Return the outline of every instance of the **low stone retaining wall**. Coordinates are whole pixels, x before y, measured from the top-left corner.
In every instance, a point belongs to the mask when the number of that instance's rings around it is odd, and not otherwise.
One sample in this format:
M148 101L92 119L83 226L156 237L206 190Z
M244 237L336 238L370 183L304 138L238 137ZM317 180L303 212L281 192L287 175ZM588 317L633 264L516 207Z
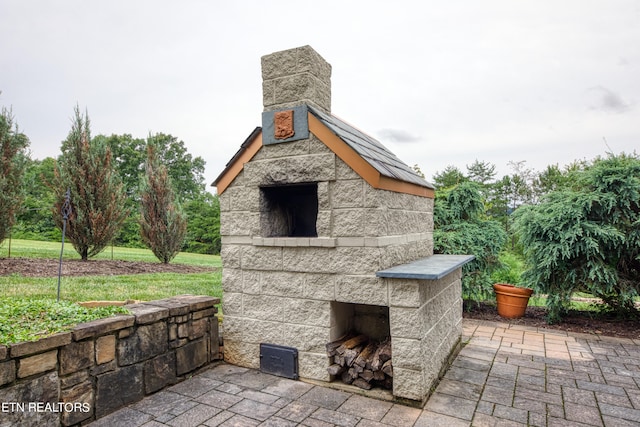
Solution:
M86 423L182 380L188 375L211 362L220 359L217 308L219 298L185 295L151 302L127 305L133 314L116 316L78 325L73 331L53 335L35 342L27 342L0 347L0 426L70 426Z

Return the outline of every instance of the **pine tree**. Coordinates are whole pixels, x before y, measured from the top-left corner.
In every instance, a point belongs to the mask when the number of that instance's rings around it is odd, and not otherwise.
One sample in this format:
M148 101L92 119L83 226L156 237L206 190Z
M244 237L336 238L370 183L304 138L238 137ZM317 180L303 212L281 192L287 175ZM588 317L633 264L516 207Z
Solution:
M17 127L13 123L13 116L9 110L3 108L0 117L0 242L2 242L8 235L11 228L15 221L16 214L21 205L22 199L22 180L29 142L28 138L19 132Z
M141 203L141 217L140 222L142 239L160 261L166 264L177 255L183 244L186 232L186 218L176 200L171 181L166 167L160 163L156 147L151 140L147 145L147 159L145 165L145 175L142 180Z
M125 203L126 198L121 181L113 165L111 151L107 145L101 142L91 140L88 112L82 115L76 106L72 128L67 138L62 144L62 153L55 168L53 181L50 185L56 195L56 202L53 209L54 220L58 226L62 227L61 209L67 189L71 191L71 213L66 230L67 236L84 261L98 254L109 244L120 229L128 213Z

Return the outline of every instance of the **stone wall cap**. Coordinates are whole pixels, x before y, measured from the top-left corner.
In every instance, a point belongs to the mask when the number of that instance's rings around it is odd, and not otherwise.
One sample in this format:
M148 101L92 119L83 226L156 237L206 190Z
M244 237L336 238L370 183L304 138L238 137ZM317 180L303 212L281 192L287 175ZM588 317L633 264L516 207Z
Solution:
M176 303L188 304L190 311L195 311L204 309L212 307L220 303L220 299L215 297L202 295L180 295L169 299L164 301L178 302Z
M71 343L72 339L72 335L71 332L64 332L41 338L36 341L22 342L10 345L10 357L17 357L39 353L59 347Z
M150 305L158 307L165 308L169 310L169 316L179 316L184 315L189 313L190 307L188 303L180 302L176 301L172 299L164 299L162 300L157 300L148 302L147 305Z
M88 337L103 335L113 331L130 327L135 324L135 315L117 315L111 317L99 319L77 325L72 332L74 341L79 341Z
M170 309L166 307L160 307L152 304L140 303L132 304L124 306L129 310L135 315L137 324L146 324L156 322L160 320L168 318L170 315Z
M442 278L459 268L475 259L474 255L455 255L437 254L408 263L396 266L376 272L376 277L391 278L432 280L437 280Z

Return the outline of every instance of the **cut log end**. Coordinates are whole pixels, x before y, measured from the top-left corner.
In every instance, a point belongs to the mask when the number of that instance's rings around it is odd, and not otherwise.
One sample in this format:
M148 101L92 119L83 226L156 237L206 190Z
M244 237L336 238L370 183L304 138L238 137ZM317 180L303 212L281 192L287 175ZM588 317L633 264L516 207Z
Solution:
M393 370L391 360L391 345L390 338L380 342L370 340L366 335L347 334L339 339L326 344L327 353L333 363L326 371L333 377L338 377L346 384L351 384L363 389L368 390L375 386L392 389Z

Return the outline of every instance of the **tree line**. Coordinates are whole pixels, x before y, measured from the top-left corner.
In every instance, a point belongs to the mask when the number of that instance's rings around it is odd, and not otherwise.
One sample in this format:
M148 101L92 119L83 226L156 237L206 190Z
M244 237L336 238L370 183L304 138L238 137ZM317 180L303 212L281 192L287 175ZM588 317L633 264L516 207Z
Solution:
M640 292L640 159L637 154L622 153L575 162L563 167L551 165L539 173L527 168L524 161L509 163L513 172L498 179L494 164L476 160L463 171L451 165L432 176L436 191L434 210L434 249L436 253L473 254L476 260L464 267L463 296L468 302L492 299L492 283L499 280L532 287L539 293L547 295L548 320L559 321L569 308L571 296L576 292L587 292L603 299L606 308L622 316L639 316L635 302ZM167 262L180 250L205 253L220 253L219 199L205 191L203 159L188 154L183 142L170 135L154 134L142 139L129 135L91 136L89 118L76 108L72 128L61 146L61 154L57 159L31 160L28 152L29 140L14 123L11 111L3 108L0 119L0 242L10 234L18 238L59 240L62 217L60 213L68 189L71 195L72 218L69 223L69 237L83 259L97 254L107 245L148 246L162 262ZM518 258L524 261L524 272L516 266Z
M504 279L532 288L538 293L547 295L548 322L559 322L570 307L571 296L577 292L586 292L602 299L605 309L624 317L640 315L636 301L640 293L640 157L636 154L611 154L588 161L576 161L562 168L553 164L539 173L525 167L525 162L510 162L513 173L496 179L495 165L479 161L467 166L466 174L451 165L433 176L436 189L434 213L434 252L439 253L473 254L477 259L465 267L463 281L463 297L470 301L491 299L493 281ZM522 275L513 268L505 268L505 260L512 260L515 255L525 261Z
M0 149L2 153L0 175L0 242L7 237L41 240L60 240L62 220L61 208L65 200L65 194L69 189L72 217L68 222L67 235L83 260L95 255L109 245L136 247L149 247L162 262L168 262L179 251L218 254L220 250L219 217L219 202L217 197L206 191L204 179L204 159L189 154L183 141L171 135L161 133L151 134L145 139L135 138L128 134L91 136L90 121L87 113L82 114L76 106L69 135L61 144L61 153L57 158L31 159L28 151L29 139L17 128L11 111L3 108L0 118Z

